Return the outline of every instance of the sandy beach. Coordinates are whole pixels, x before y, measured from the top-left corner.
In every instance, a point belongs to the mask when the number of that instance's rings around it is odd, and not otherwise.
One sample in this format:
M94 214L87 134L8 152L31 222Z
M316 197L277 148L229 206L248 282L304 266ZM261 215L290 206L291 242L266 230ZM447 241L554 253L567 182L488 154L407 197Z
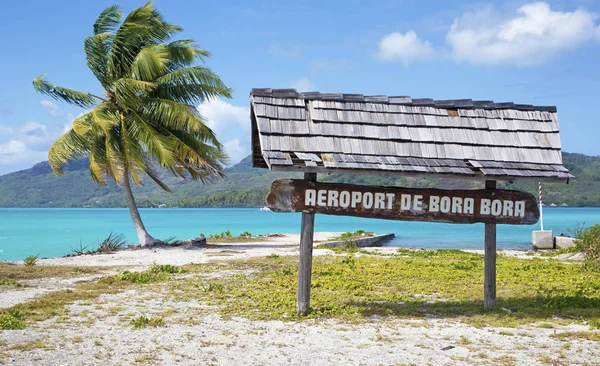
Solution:
M355 365L444 364L467 365L474 364L527 365L600 364L600 346L598 341L574 337L556 338L556 334L576 334L588 332L590 326L578 323L547 326L531 325L515 327L478 327L463 323L458 319L427 316L412 319L389 316L372 316L359 320L349 321L342 318L319 318L287 321L277 320L252 320L242 317L222 317L213 305L189 299L167 296L160 285L146 291L135 287L101 295L94 299L74 301L66 306L66 310L47 319L29 324L25 329L0 331L0 363L20 365L85 365L141 364L224 365ZM201 264L226 262L272 256L294 256L298 254L299 235L287 235L250 243L230 243L204 247L188 246L119 251L115 253L39 260L37 266L70 266L95 268L98 273L22 281L25 287L1 288L0 308L8 308L17 304L25 304L55 291L81 291L79 286L94 283L101 278L125 271L143 271L155 264L180 266L192 263ZM162 323L155 327L131 328L130 320L142 315L149 318L160 318ZM239 275L234 269L202 274L210 279ZM384 257L394 253L396 248L381 247L363 249ZM314 256L343 255L324 248L314 248ZM340 233L315 233L315 241L326 241ZM522 252L510 251L504 255L527 258L533 257ZM193 275L182 273L183 279ZM252 274L246 270L242 275Z

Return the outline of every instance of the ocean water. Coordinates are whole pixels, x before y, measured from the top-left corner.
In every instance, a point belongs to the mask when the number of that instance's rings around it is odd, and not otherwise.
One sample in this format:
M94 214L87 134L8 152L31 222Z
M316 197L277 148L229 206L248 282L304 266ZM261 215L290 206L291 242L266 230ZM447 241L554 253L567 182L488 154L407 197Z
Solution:
M94 247L112 231L125 234L130 243L137 242L128 209L28 209L0 209L0 260L20 260L31 254L38 254L42 257L62 256L73 252L72 248L90 244ZM300 213L278 213L251 208L228 208L206 209L141 209L141 214L148 230L155 238L164 239L170 237L185 239L230 230L234 236L248 230L253 234L282 233L300 233ZM315 231L355 231L360 229L380 233L396 233L396 239L386 245L399 247L437 249L444 248L469 249L483 249L484 224L452 224L396 221L339 216L315 215ZM600 222L600 208L545 208L543 212L545 229L554 231L555 235L565 232L584 222L589 226ZM522 249L531 248L531 230L539 230L540 222L534 225L497 225L497 247L504 249Z

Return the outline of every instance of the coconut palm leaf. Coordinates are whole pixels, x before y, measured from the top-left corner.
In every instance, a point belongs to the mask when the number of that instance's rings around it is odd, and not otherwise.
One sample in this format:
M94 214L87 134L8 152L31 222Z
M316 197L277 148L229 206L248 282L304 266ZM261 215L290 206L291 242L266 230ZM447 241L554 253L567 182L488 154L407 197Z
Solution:
M101 33L112 32L116 29L116 27L120 22L122 18L122 14L118 5L113 5L103 10L94 24L93 27L94 34L97 35Z
M101 98L95 96L89 93L77 91L53 85L46 80L44 73L33 80L34 89L38 92L49 96L57 100L61 100L71 104L83 107L90 107L96 104Z
M194 106L199 102L218 97L231 97L231 91L211 69L194 64L211 56L208 52L199 48L193 40L169 40L182 28L167 22L150 2L128 14L124 19L118 6L107 7L93 25L93 34L84 40L87 65L103 87L105 97L56 86L47 81L42 74L32 83L38 92L90 110L75 119L71 129L58 139L49 149L49 161L55 174L63 174L64 165L71 159L89 155L89 170L93 181L104 186L110 178L123 186L136 231L141 244L150 244L156 241L147 232L142 222L131 190L130 181L141 185L143 176L147 176L165 191L171 192L155 169L159 166L177 176L205 181L215 176L222 176L227 157L220 142Z

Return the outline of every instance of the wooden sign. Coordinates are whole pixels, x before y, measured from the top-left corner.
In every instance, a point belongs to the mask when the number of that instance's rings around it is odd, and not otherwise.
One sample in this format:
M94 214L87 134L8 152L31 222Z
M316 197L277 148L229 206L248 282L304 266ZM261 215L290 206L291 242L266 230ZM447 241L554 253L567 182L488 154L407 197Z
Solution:
M528 193L517 191L490 189L478 190L457 190L421 189L390 187L381 187L312 182L305 180L279 179L272 182L271 189L267 197L267 206L274 212L297 212L355 216L395 220L440 222L453 223L473 223L478 222L504 224L535 224L539 218L539 210L534 196Z

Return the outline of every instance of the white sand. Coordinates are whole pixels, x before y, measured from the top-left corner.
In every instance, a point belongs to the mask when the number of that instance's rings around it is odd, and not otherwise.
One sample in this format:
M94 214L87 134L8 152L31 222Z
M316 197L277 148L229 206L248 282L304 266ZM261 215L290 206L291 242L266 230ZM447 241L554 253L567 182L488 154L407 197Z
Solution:
M600 364L600 344L582 339L560 340L550 336L556 332L589 330L585 325L572 325L548 329L531 326L519 328L477 328L448 319L421 319L375 318L354 324L338 320L309 320L297 322L258 321L236 318L229 320L222 319L211 309L201 303L170 300L166 297L131 290L112 295L104 295L91 302L77 302L69 307L69 312L64 318L56 317L34 324L23 330L0 330L0 363L20 365L73 365L154 364L209 365L361 365L430 364L434 365L513 364L519 365L566 364ZM210 248L182 247L120 251L116 253L40 260L39 265L98 266L121 266L125 269L143 269L154 263L178 265L228 259L241 259L272 254L297 256L299 235L287 235L259 243L225 244ZM47 279L31 281L33 288L4 290L0 297L0 308L27 301L44 293L71 288L77 282L94 280L96 276L82 276L68 279ZM163 317L165 326L135 330L129 326L128 320L141 315ZM315 240L323 241L340 233L315 233ZM394 253L396 248L367 248L377 253ZM328 249L314 249L314 255L331 254ZM27 351L20 349L29 342L38 344ZM530 258L521 251L503 253ZM214 276L229 275L214 272Z
M298 254L298 247L300 239L300 234L285 234L281 237L271 237L262 242L232 243L212 245L207 248L189 245L177 247L162 247L134 250L124 250L109 254L99 254L60 258L40 259L38 265L63 266L122 266L133 267L148 266L154 263L159 264L183 265L191 263L203 263L217 259L244 259L272 254L285 255L293 255ZM326 241L341 234L337 232L316 232L314 236L314 241L321 242ZM319 255L330 252L324 249L315 249L314 254Z

